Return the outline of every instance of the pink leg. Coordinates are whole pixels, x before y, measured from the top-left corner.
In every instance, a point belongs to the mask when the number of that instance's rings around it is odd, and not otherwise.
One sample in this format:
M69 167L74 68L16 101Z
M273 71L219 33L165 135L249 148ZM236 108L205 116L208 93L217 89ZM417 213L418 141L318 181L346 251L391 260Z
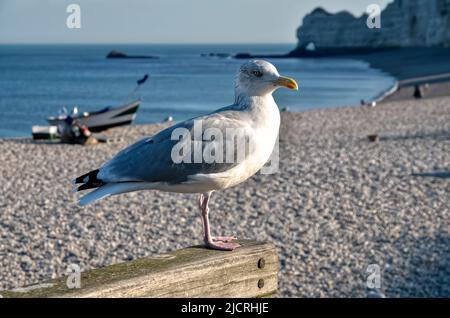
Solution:
M201 194L200 196L199 205L202 211L202 217L204 233L204 241L207 246L212 249L220 250L224 250L231 251L241 246L236 243L232 243L230 242L237 239L234 237L212 237L210 232L209 213L209 209L208 205L210 196L210 194L205 195Z

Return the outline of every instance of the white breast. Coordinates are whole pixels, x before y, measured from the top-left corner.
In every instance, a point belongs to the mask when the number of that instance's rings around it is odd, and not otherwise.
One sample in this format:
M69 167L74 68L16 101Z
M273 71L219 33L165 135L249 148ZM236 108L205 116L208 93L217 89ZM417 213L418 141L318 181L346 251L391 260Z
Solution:
M229 170L223 172L211 174L199 174L191 176L185 184L204 192L222 189L230 187L245 181L259 171L269 159L272 153L278 137L280 122L280 116L278 108L271 95L269 99L262 100L263 104L256 104L247 111L252 112L249 117L253 119L249 132L254 151L241 162Z

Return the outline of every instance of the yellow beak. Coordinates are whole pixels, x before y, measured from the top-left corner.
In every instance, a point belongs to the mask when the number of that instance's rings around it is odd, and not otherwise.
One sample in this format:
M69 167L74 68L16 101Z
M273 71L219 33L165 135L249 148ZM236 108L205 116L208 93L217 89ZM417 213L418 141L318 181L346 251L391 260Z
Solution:
M288 77L280 76L274 83L277 85L285 87L289 89L291 89L298 90L298 86L297 82L293 79Z

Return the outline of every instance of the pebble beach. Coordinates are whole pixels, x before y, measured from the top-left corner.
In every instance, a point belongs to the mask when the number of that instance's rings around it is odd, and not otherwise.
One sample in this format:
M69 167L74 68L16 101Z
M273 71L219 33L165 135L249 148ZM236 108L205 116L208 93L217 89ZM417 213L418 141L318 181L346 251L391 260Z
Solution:
M241 238L271 242L276 246L280 261L278 297L450 297L450 96L438 96L419 100L405 99L383 102L372 108L366 106L282 113L279 149L280 160L278 172L272 175L258 174L238 186L214 194L210 203L212 230L215 235L235 235ZM88 146L35 142L30 139L0 139L0 289L10 289L62 276L69 264L77 264L84 270L162 253L189 246L201 244L202 230L196 195L167 193L152 191L130 193L112 197L85 207L77 206L78 194L73 194L71 180L110 159L116 152L142 137L164 129L168 124L140 125L108 130L109 137L121 138L121 142ZM379 289L370 289L367 284L368 266L376 264L380 269L381 284ZM368 135L378 135L378 142L369 142Z

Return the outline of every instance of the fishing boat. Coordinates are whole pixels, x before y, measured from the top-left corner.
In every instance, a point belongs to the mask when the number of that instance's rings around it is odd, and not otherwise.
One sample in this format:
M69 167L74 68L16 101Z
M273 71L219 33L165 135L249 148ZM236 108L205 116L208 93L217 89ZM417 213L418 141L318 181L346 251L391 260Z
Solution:
M118 107L107 107L98 111L92 112L82 112L80 113L76 112L69 116L80 126L85 126L92 132L99 132L114 127L131 124L134 120L141 101L140 99L134 101ZM58 126L65 123L69 115L65 114L65 115L47 117L48 123L53 126Z

